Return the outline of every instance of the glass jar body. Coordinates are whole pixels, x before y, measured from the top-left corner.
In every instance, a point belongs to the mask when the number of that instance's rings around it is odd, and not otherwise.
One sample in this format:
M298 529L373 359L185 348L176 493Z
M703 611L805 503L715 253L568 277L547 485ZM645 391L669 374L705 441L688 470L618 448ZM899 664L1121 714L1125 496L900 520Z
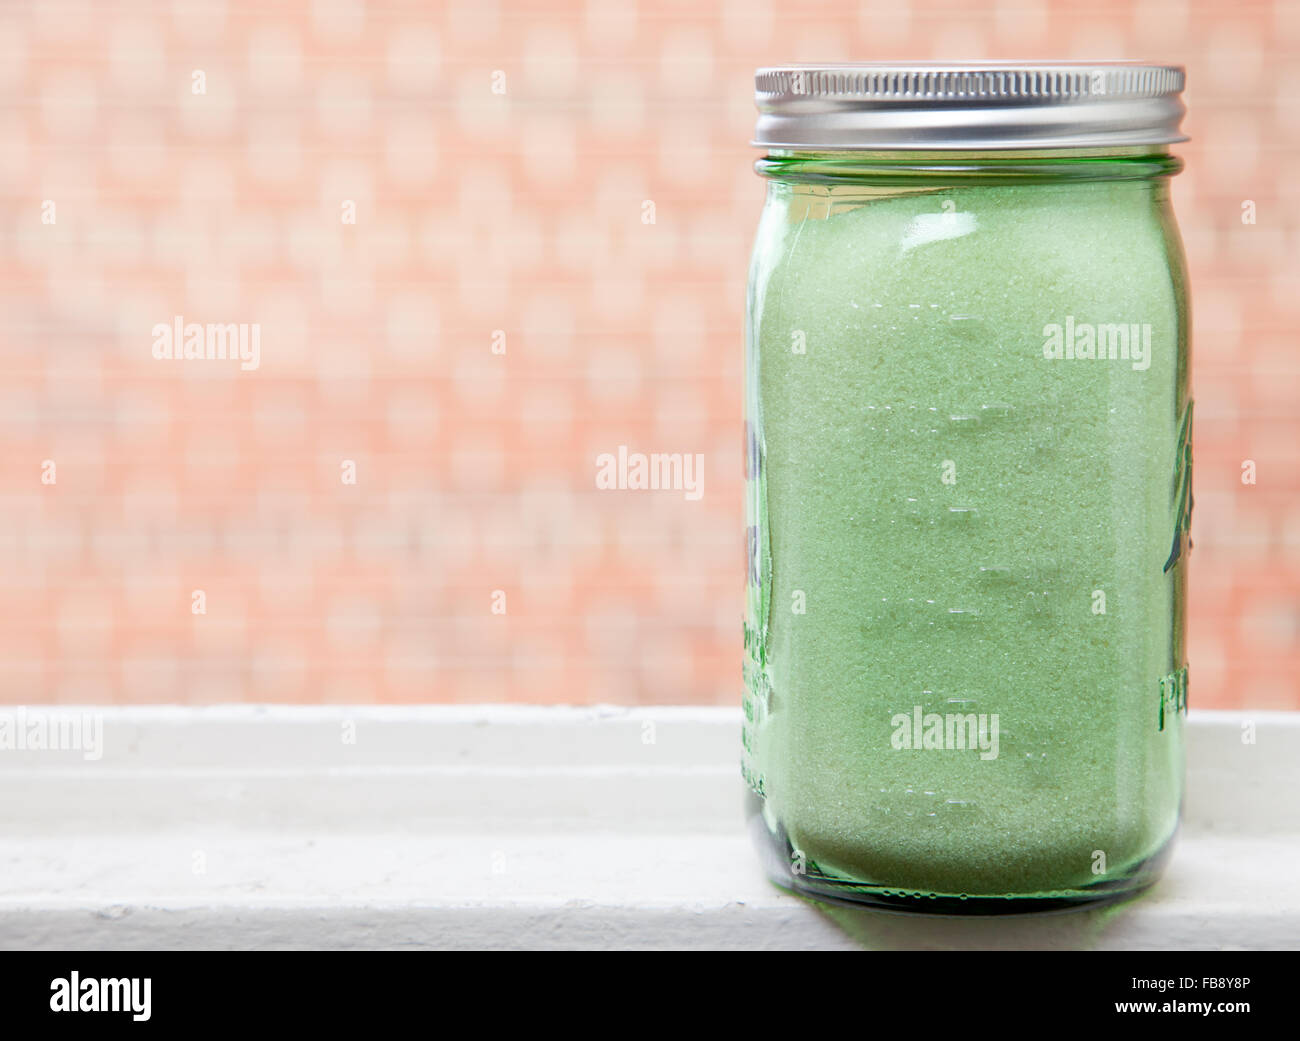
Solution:
M751 827L774 881L820 897L926 911L979 913L1037 909L1123 896L1156 878L1180 819L1186 677L1184 605L1191 502L1188 315L1183 258L1168 198L1168 156L895 158L791 155L765 160L769 185L750 270L747 355L747 558L744 773L751 789Z

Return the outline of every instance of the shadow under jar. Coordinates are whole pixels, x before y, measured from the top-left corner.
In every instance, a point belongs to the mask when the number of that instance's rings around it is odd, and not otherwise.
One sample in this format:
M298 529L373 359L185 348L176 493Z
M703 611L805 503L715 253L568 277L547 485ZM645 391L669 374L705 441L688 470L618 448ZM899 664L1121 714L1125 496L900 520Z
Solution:
M758 71L758 171L768 183L749 279L746 387L748 564L743 757L752 831L773 881L817 898L919 911L971 914L1044 910L1123 897L1158 878L1180 820L1187 676L1184 611L1191 499L1188 309L1184 263L1167 188L1182 164L1167 151L1181 136L1183 70L1160 65L1060 64L795 66Z

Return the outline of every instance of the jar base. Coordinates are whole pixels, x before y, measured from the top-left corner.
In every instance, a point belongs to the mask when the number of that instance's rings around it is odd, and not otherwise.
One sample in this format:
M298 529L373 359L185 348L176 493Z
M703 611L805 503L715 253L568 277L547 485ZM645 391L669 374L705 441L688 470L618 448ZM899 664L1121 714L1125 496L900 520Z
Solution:
M908 914L971 917L1057 913L1105 906L1129 899L1154 884L1160 878L1170 858L1176 838L1176 829L1155 853L1087 887L1039 892L990 895L954 894L910 891L886 884L852 880L822 873L810 864L806 873L795 872L791 866L796 860L792 846L782 828L773 833L762 814L762 800L751 792L747 797L747 813L750 833L770 881L793 894L840 906L865 908Z

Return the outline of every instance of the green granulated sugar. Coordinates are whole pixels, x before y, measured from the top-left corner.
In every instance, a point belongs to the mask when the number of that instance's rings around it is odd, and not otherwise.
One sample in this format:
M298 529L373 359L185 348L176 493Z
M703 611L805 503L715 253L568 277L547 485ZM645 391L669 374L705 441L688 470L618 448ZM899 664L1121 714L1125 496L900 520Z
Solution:
M770 277L755 289L760 365L756 392L764 452L771 597L765 644L771 690L755 731L755 761L767 798L765 812L819 871L911 891L958 894L1032 893L1088 885L1155 852L1176 828L1182 756L1178 727L1161 725L1161 683L1183 660L1169 636L1181 566L1165 571L1175 540L1179 404L1169 400L1178 358L1180 288L1171 283L1168 240L1150 196L1163 185L1109 183L967 188L886 196L834 213L824 192L760 229L759 248L774 251ZM899 715L913 716L972 714L998 718L996 759L969 748L897 749ZM1087 352L1085 327L1121 326L1151 347L1128 358L1044 357L1054 326Z

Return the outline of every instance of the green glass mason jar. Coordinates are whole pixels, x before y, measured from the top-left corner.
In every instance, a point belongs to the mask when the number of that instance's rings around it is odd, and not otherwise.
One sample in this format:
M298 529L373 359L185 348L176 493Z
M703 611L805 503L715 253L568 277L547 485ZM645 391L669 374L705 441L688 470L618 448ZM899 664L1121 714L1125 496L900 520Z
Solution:
M747 579L743 771L750 790L750 825L773 880L819 898L943 913L1023 912L1116 898L1151 884L1168 856L1181 811L1186 696L1185 593L1191 502L1188 306L1184 262L1167 189L1181 162L1167 151L1181 136L1183 71L1173 66L1072 64L784 67L757 73L759 172L768 183L749 279L747 383Z

